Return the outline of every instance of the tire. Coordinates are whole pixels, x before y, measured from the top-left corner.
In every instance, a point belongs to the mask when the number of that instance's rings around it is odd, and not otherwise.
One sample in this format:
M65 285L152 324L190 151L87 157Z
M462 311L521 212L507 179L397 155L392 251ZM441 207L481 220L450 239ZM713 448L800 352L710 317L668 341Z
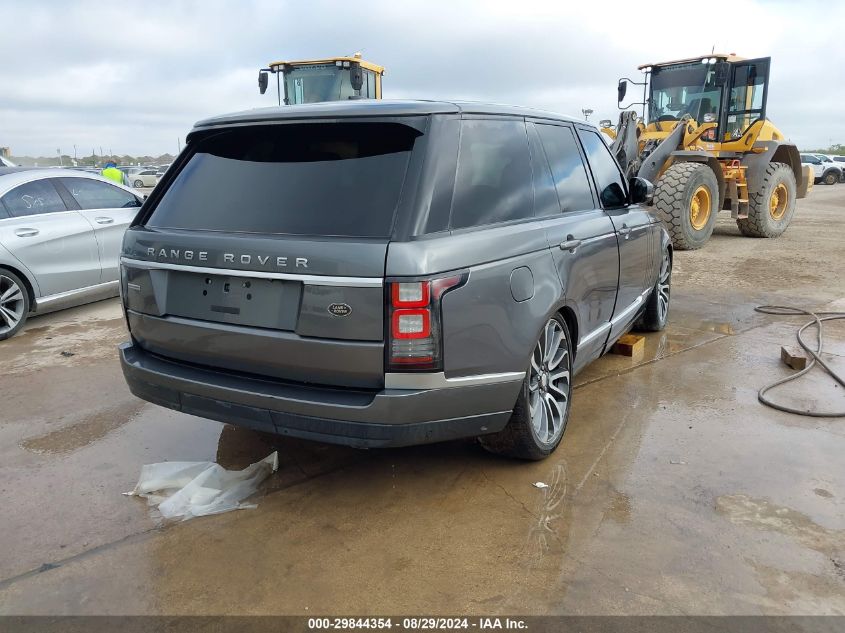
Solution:
M657 182L655 189L654 206L671 236L674 248L680 250L694 250L702 247L712 235L720 203L718 180L709 165L701 163L686 162L672 164Z
M479 437L479 441L484 448L495 454L526 460L541 460L551 454L559 444L565 431L570 411L572 361L570 333L565 323L558 314L546 321L532 355L529 367L511 417L506 427L500 432Z
M795 176L790 166L786 164L773 162L766 167L761 191L749 194L749 211L748 218L742 219L737 219L737 225L743 235L750 237L772 238L780 236L787 228L794 214L796 203L797 186ZM782 199L785 193L786 197L785 203Z
M0 268L0 340L8 339L18 333L25 323L30 309L30 300L27 287L17 275L5 269Z
M670 304L672 261L669 250L665 249L663 253L658 278L646 304L645 310L636 323L634 329L642 331L656 332L664 329L667 323Z
M823 174L822 178L822 182L826 185L833 185L839 183L839 174L833 170L829 170Z
M144 184L142 180L135 180L133 184L134 187L136 188L140 188L144 186Z

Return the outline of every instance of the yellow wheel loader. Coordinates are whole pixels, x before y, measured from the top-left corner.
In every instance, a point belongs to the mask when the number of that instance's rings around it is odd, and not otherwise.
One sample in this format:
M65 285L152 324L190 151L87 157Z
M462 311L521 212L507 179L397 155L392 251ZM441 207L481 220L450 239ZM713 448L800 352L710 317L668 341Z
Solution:
M635 111L622 111L615 130L609 121L601 121L602 130L612 138L611 149L627 176L640 176L655 184L654 207L671 234L675 248L683 250L701 248L712 234L718 211L729 210L743 235L755 237L777 237L785 231L795 211L796 199L804 197L813 182L812 174L802 167L798 150L766 117L770 58L743 59L734 55L713 54L703 57L641 65L645 81L637 82L623 77L618 83L618 101L621 109L642 104L642 116ZM629 85L642 86L642 101L623 106Z
M382 66L363 60L360 52L353 55L323 59L273 62L266 68L260 69L258 81L260 94L264 94L268 88L270 75L275 75L278 104L288 105L363 98L382 99L382 78L385 70Z

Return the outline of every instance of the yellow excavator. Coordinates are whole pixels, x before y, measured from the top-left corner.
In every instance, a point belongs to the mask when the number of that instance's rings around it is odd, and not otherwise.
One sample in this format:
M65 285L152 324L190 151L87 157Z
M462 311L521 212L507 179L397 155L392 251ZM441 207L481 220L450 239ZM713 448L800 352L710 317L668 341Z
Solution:
M367 98L374 99L382 99L382 79L385 70L382 66L363 60L360 52L353 55L321 59L271 62L267 68L260 69L258 81L260 94L265 94L268 87L271 75L275 75L278 105L285 105Z
M744 59L732 54L711 54L706 56L638 66L645 76L641 83L625 78L618 80L619 109L642 105L642 115L633 110L622 111L615 129L609 119L601 122L602 131L612 138L611 149L627 176L640 176L655 184L654 206L670 233L675 247L680 250L701 248L712 235L718 210L729 210L743 235L754 237L777 237L785 231L793 216L797 199L805 197L813 182L812 172L802 167L798 150L766 116L771 58ZM623 106L630 85L642 87L642 100Z

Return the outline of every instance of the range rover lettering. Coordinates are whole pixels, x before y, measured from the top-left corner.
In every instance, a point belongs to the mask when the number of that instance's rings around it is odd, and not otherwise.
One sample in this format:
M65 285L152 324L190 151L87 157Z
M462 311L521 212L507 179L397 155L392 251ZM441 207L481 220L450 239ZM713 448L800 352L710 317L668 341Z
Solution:
M668 234L644 206L652 194L651 184L638 178L626 181L596 129L575 119L524 108L434 101L351 101L255 110L200 121L191 132L185 149L158 185L125 235L121 263L122 298L131 339L120 347L122 367L131 391L141 398L182 412L278 434L363 447L399 446L476 436L492 452L525 459L542 459L559 445L568 421L573 376L631 329L661 330L667 322L673 254Z

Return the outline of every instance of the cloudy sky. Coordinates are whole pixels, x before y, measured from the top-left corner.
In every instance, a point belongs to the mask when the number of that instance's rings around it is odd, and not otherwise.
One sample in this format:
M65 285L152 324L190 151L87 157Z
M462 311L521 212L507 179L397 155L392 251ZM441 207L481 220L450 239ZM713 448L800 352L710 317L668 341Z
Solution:
M0 146L11 146L14 155L55 155L56 151L89 155L92 148L136 155L174 153L195 120L223 112L274 105L273 89L261 97L256 86L257 70L271 61L363 52L365 58L386 66L385 93L386 98L457 98L526 105L571 114L587 107L596 111L590 119L616 118L615 83L620 76L637 77L637 64L705 54L713 48L749 57L772 56L769 117L793 140L803 147L845 143L844 88L845 50L842 45L845 5L842 1L707 0L696 4L697 20L677 3L643 0L620 2L507 1L359 0L355 2L305 1L115 1L0 0Z

